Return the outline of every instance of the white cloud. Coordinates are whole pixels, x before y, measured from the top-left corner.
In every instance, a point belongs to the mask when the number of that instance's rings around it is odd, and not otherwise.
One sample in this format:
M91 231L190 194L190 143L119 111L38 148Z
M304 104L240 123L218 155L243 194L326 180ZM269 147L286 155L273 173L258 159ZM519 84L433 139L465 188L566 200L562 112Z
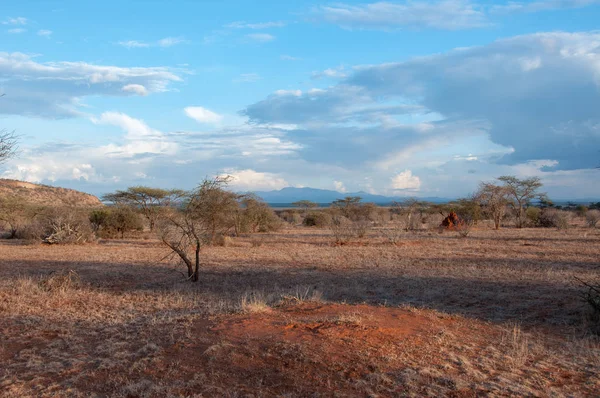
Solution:
M51 30L47 30L44 29L40 30L36 33L40 36L47 37L49 37L51 36L53 32Z
M448 30L455 30L482 27L488 25L485 13L483 9L467 0L438 0L436 1L405 1L396 3L386 2L378 2L361 5L351 5L340 3L328 6L322 6L313 9L313 14L320 20L336 24L346 28L373 29L389 29L405 27L414 28L430 28Z
M8 33L13 34L18 34L26 32L27 30L23 28L13 28L15 29L10 29L9 28Z
M250 169L239 170L235 169L227 169L222 173L222 177L228 175L232 177L230 185L233 189L241 191L252 191L275 190L281 189L289 186L289 183L283 178L274 173L264 172L260 172Z
M59 118L79 116L83 113L79 110L81 98L88 96L123 96L131 93L122 89L128 86L132 87L143 86L150 93L165 92L171 82L180 81L182 79L168 68L162 67L125 67L96 65L83 62L54 62L38 63L30 56L25 54L0 52L0 75L3 81L3 91L10 97L10 101L0 101L0 114L7 114Z
M187 116L195 120L200 123L216 124L222 121L223 116L209 110L203 107L197 106L193 106L184 108L184 112L185 112Z
M406 170L400 173L399 173L391 178L391 190L419 190L421 186L421 182L419 176L413 176L411 170Z
M149 92L143 85L137 84L129 84L122 87L123 91L132 93L136 94L140 96L145 96L149 94Z
M2 24L7 25L26 25L28 21L27 18L21 17L17 17L15 18L8 18L2 22Z
M269 42L275 40L275 36L271 35L272 34L260 33L255 33L251 34L247 34L245 37L250 40L253 41L262 43Z
M311 75L312 79L329 78L339 79L347 77L347 73L344 71L344 67L342 65L341 67L335 68L329 68L323 71L319 72L313 72Z
M178 44L186 42L186 40L180 37L167 37L157 41L158 46L163 47L170 47L175 45Z
M129 40L127 41L119 41L118 44L122 46L130 49L133 48L145 48L150 47L150 44L148 43L135 40Z
M92 118L92 122L99 124L113 125L122 129L126 134L124 137L124 144L120 145L110 144L100 148L100 152L109 157L113 157L126 158L141 154L158 154L173 155L177 151L178 145L170 140L160 131L150 128L144 121L133 118L125 114L116 112L105 112L98 118Z
M346 193L347 191L347 190L344 184L340 181L334 181L333 183L335 190L342 193Z
M224 26L225 28L238 29L253 29L255 30L271 28L277 28L284 27L287 23L280 21L275 21L259 23L247 23L242 21L233 22L228 24Z

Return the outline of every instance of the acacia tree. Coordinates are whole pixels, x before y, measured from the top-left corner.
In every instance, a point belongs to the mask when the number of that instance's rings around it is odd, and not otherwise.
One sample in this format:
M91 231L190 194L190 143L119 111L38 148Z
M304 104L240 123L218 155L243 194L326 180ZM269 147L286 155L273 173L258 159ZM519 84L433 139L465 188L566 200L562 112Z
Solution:
M17 137L14 132L9 132L3 129L0 132L0 163L1 163L14 156L16 152L17 146L18 140L17 142Z
M160 212L163 209L179 199L184 195L184 191L180 190L169 190L157 188L153 188L144 186L129 187L126 191L120 190L113 193L107 194L102 197L103 200L119 205L124 205L136 208L146 217L149 223L150 231L153 231L155 224Z
M515 210L516 218L516 224L517 228L523 228L525 217L525 210L532 200L537 199L547 199L547 194L538 192L538 190L543 186L539 177L534 177L523 179L519 179L513 176L503 176L498 178L498 180L503 182L508 195L511 199L510 205Z
M224 189L230 178L217 177L211 180L204 180L196 189L185 194L181 206L167 208L159 220L158 229L161 240L185 263L188 271L188 278L193 282L199 281L200 253L202 246L212 243L217 235L226 233L231 229L234 211L238 206L237 195Z
M500 228L500 223L506 212L507 206L509 203L508 197L509 193L506 187L497 185L491 183L481 182L478 191L473 196L476 201L478 201L483 208L485 213L493 219L496 231Z
M302 210L305 217L308 213L309 209L313 209L319 207L319 204L311 201L309 200L299 200L301 201L293 202L292 204L293 206L298 207Z

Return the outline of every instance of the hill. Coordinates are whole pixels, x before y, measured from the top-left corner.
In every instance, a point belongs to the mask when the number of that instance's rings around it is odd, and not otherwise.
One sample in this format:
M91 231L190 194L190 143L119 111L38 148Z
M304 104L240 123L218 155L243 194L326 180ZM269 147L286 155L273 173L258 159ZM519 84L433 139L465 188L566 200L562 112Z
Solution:
M350 196L360 196L363 202L371 202L382 205L389 204L394 201L401 201L407 197L391 197L380 195L370 194L364 191L349 193L344 193L332 190L328 190L311 188L300 188L288 187L280 190L270 191L258 191L254 193L261 197L265 202L273 204L289 204L301 200L308 200L322 204L329 204L335 200ZM451 199L434 197L425 197L420 199L426 201L437 203L442 203L450 201Z
M31 204L46 206L94 207L102 206L101 201L95 196L71 189L55 187L8 179L0 179L0 197L9 196L16 196Z

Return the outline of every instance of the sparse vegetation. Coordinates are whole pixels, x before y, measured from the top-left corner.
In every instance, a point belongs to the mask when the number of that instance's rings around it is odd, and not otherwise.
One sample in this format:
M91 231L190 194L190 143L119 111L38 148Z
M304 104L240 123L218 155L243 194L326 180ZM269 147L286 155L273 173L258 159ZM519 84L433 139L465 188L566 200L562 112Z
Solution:
M307 210L303 220L310 228L294 222L285 225L261 199L226 191L227 179L207 180L176 203L163 206L155 222L155 235L136 232L124 236L123 232L144 226L137 206L107 206L94 209L15 206L15 210L36 209L17 230L59 245L19 246L19 240L0 240L0 361L0 387L6 396L52 396L67 390L71 396L126 396L239 395L250 391L266 396L308 396L335 393L344 396L537 396L593 396L600 386L600 340L589 332L598 332L600 321L597 252L600 230L587 228L596 208L583 213L575 207L528 206L524 211L527 226L549 228L514 228L514 219L504 218L509 199L502 185L485 186L476 196L442 205L408 202L390 209L345 199L331 208ZM457 215L450 234L437 234L441 213ZM184 277L197 283L185 283L172 259L185 264ZM70 245L94 240L94 234L103 237L97 244ZM583 288L572 281L587 281ZM508 228L495 230L503 222Z

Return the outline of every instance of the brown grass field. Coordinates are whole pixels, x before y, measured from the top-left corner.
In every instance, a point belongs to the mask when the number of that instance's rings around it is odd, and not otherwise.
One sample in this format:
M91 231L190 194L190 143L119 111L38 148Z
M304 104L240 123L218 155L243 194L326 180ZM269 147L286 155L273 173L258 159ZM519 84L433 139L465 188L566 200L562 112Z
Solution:
M496 396L563 397L600 396L600 343L590 332L578 279L596 279L600 260L600 230L578 228L561 231L550 229L475 230L465 240L454 233L420 232L408 233L394 246L372 231L370 236L349 245L335 246L328 230L292 227L275 233L236 238L229 247L206 247L203 252L204 266L199 283L187 282L180 272L184 269L157 240L114 240L79 246L24 245L14 241L0 241L0 395L4 397L348 397L450 396L455 397Z

